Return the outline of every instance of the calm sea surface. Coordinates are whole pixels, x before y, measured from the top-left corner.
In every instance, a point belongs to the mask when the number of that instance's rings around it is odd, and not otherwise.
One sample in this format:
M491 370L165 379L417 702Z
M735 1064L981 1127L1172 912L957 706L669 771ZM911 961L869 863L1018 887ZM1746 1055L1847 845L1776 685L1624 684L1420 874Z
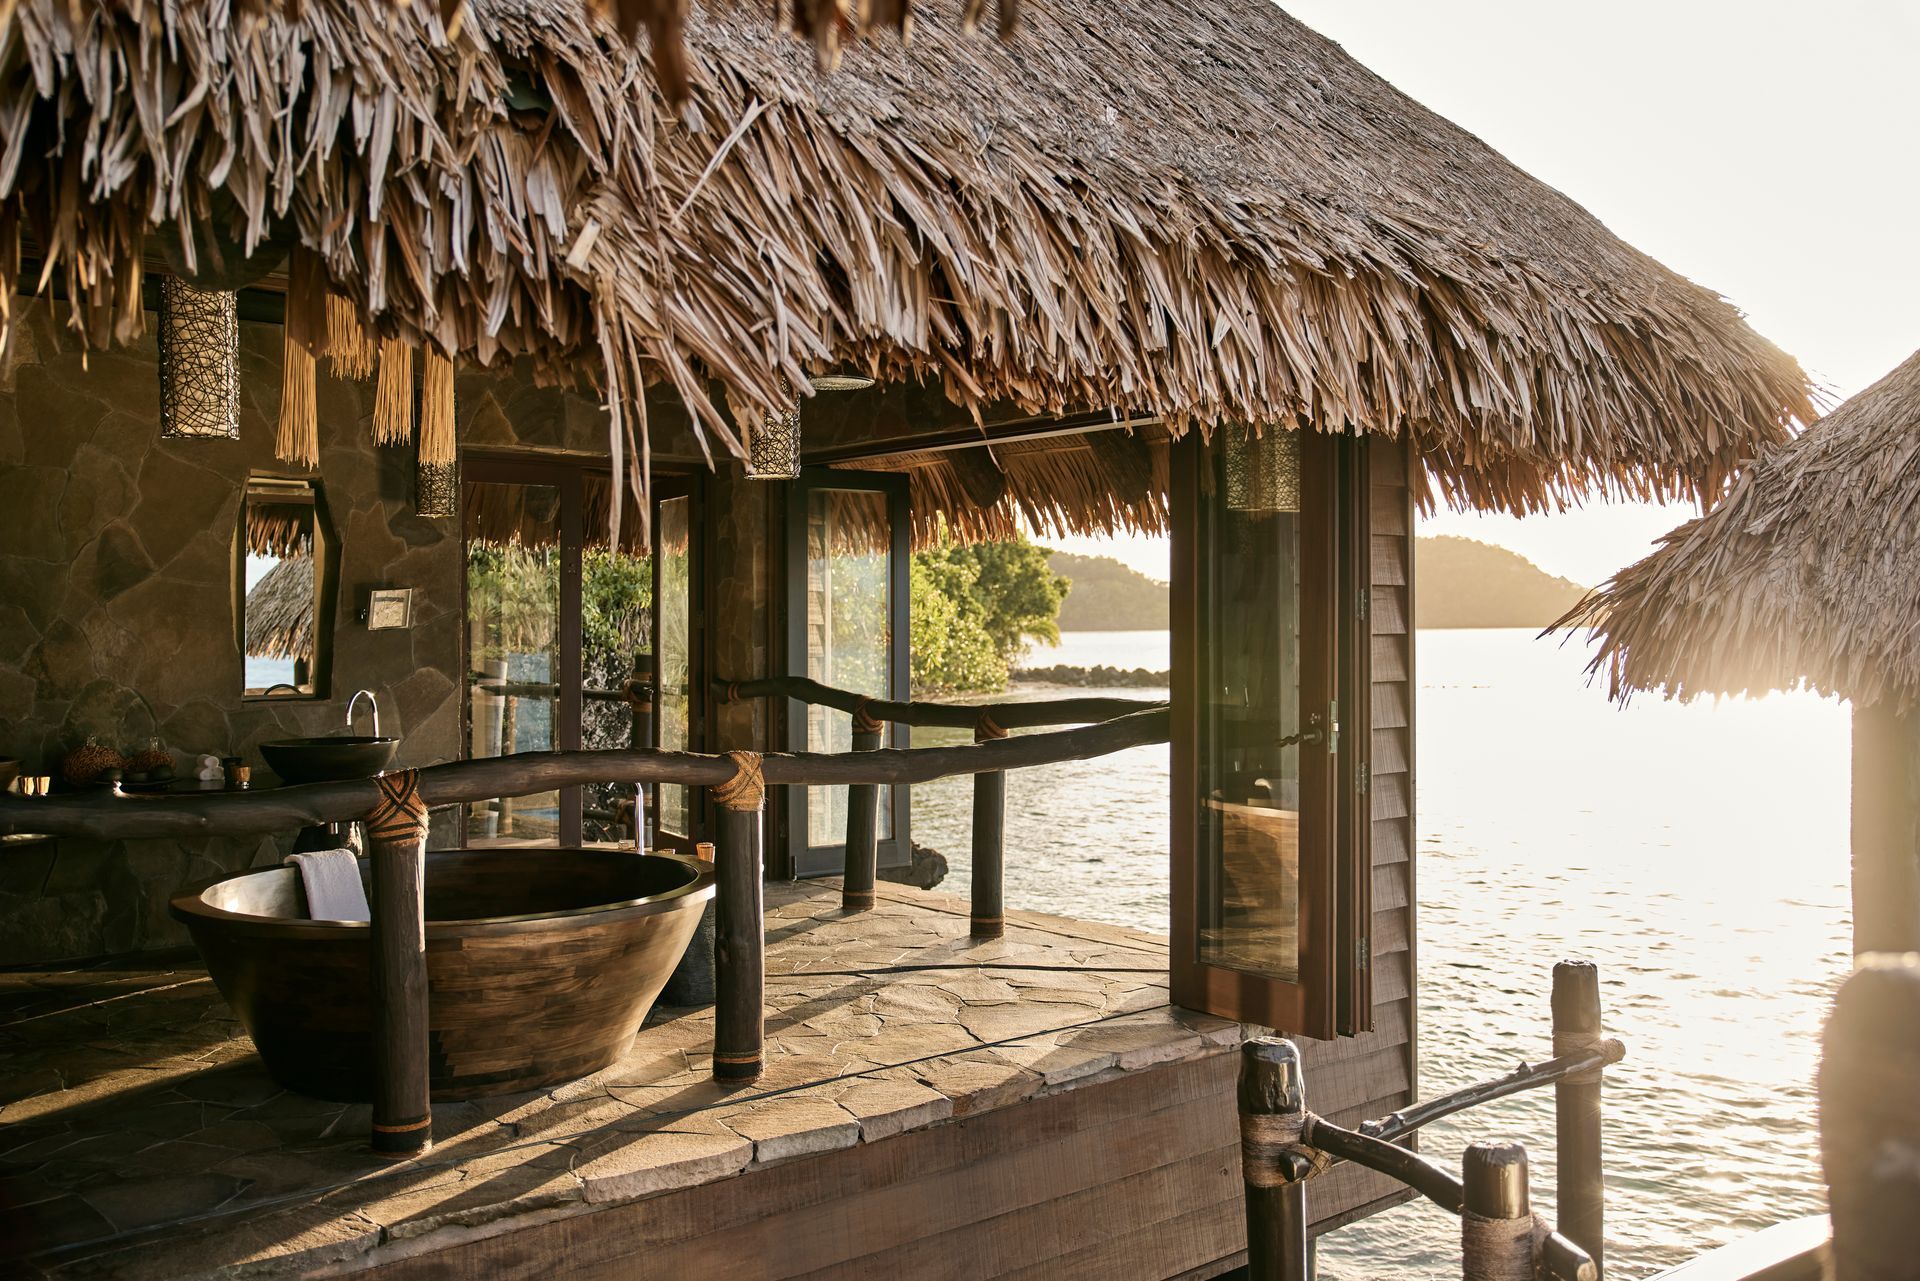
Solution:
M1629 1044L1628 1061L1610 1072L1606 1106L1610 1275L1639 1278L1760 1227L1822 1209L1811 1090L1820 1024L1848 962L1848 718L1844 705L1800 695L1684 707L1644 698L1622 712L1583 682L1583 650L1534 640L1530 631L1427 631L1418 634L1418 835L1421 1094L1426 1097L1549 1055L1546 991L1552 961L1578 953L1599 963L1610 1029ZM1163 746L1009 778L1007 904L1165 931L1168 758ZM1436 1209L1402 1207L1322 1241L1321 1276L1351 1281L1458 1276L1458 1226ZM1452 1168L1471 1138L1519 1137L1535 1155L1535 1207L1553 1217L1551 1092L1538 1092L1431 1127L1422 1150ZM914 836L953 859L949 890L965 893L970 788L958 778L915 790ZM1165 633L1073 633L1032 661L1166 668ZM1125 690L1114 694L1164 698L1165 691Z

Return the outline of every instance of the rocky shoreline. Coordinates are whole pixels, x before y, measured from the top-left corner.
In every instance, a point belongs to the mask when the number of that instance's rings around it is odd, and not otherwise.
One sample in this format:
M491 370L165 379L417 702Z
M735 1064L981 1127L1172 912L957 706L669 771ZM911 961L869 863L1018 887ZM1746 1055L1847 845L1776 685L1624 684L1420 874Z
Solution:
M1124 669L1102 664L1090 667L1066 665L1016 669L1009 675L1014 683L1086 687L1164 688L1170 686L1170 671L1141 668Z

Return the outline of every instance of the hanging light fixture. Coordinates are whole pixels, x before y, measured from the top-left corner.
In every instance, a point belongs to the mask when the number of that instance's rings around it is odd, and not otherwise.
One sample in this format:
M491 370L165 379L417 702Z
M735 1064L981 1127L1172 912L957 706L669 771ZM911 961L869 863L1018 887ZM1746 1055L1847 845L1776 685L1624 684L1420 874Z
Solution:
M801 468L801 400L783 377L779 384L782 393L790 399L790 407L776 414L762 414L757 430L749 432L746 477L753 479L792 479L799 476ZM874 378L856 373L831 373L808 376L809 385L814 392L837 392L863 390L874 385Z
M158 313L158 354L160 389L160 434L163 439L237 439L239 435L239 373L237 359L237 294L231 291L196 289L175 276L161 277Z
M1302 430L1271 426L1257 437L1249 426L1230 425L1224 458L1224 498L1228 509L1252 512L1299 512L1301 505L1301 483L1303 440Z

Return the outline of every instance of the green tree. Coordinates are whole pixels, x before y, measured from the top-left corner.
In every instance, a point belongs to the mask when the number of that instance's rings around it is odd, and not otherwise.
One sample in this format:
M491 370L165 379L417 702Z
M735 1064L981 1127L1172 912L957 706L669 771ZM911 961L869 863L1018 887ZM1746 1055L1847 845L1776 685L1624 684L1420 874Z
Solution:
M1022 655L1029 639L1056 645L1059 641L1058 612L1070 586L1069 580L1052 572L1044 551L1022 536L1011 540L965 544L949 542L918 556L930 566L943 565L972 571L966 594L979 604L982 624L1005 666L1009 665Z
M1007 667L985 625L985 612L975 593L978 568L921 553L909 564L911 676L916 691L997 691L1006 687Z

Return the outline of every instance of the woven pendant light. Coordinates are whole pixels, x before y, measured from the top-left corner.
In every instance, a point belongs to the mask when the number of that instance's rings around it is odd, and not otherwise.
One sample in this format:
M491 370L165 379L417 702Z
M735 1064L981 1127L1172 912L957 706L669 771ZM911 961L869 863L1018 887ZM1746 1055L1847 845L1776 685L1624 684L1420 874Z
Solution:
M1272 426L1257 437L1248 426L1229 426L1224 461L1224 498L1228 509L1252 512L1296 512L1300 510L1303 449L1303 431Z
M450 517L457 513L458 482L455 425L454 365L451 358L428 346L423 359L420 419L416 465L415 511L419 516Z
M161 279L157 319L160 392L160 434L163 439L237 439L239 435L239 374L237 360L237 295L230 291L196 289L173 275Z
M790 407L781 412L762 415L757 426L748 433L748 458L744 474L752 480L792 479L800 475L801 419L801 403L786 380L782 379L779 385L783 394L789 398Z

